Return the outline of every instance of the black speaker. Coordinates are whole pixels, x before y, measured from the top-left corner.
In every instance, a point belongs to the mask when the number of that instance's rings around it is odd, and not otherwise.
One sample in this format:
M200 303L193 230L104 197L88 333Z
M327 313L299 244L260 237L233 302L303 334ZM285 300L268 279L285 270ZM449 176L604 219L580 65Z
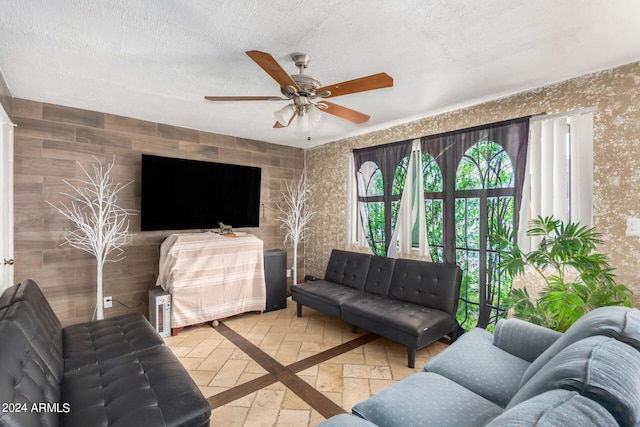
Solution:
M283 250L268 250L264 252L264 269L266 288L266 305L265 312L286 308L287 288L286 268L287 266L287 253Z

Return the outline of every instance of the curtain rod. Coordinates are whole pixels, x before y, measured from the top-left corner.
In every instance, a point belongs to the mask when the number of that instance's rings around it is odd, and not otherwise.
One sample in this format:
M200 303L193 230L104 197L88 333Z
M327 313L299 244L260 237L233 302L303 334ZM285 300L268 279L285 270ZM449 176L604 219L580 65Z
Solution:
M542 113L537 115L532 116L530 120L533 121L545 120L550 119L554 119L560 117L579 114L584 114L592 112L598 111L598 107L594 106L593 107L589 107L577 109L572 110L553 114Z
M525 120L530 120L531 116L523 116L517 118L509 119L497 122L483 124L471 127L453 130L441 133L423 136L421 140L425 139L447 137L463 133L474 132L505 125Z

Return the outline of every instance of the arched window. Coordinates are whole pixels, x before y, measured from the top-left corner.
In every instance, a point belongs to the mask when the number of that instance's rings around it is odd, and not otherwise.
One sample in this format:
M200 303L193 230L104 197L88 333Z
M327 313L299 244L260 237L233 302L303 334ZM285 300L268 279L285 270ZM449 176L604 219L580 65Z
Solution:
M426 248L430 248L432 261L458 264L464 271L457 321L466 329L488 326L504 313L503 296L510 291L504 277L500 277L497 267L499 260L495 251L489 246L488 235L496 223L511 229L518 223L521 194L523 186L529 128L529 118L522 118L509 121L423 137L418 141L405 141L353 150L354 163L358 182L357 202L360 210L360 217L368 242L376 254L394 256L396 247L402 254L417 248L421 256Z
M366 196L381 196L384 194L382 174L378 166L373 162L370 161L363 164L358 172L358 174L361 179L364 186Z
M514 186L514 178L512 164L507 153L500 145L494 142L486 141L480 141L465 152L456 172L456 189L479 189L508 188Z
M428 241L432 259L436 262L444 262L444 212L443 208L444 198L444 191L443 176L439 166L434 157L428 153L422 153L422 173L424 192L425 216Z
M364 195L361 199L360 207L362 216L367 219L365 230L365 236L369 243L377 254L381 246L384 249L385 236L384 217L384 202L383 198L384 194L383 176L381 171L377 164L371 161L366 161L357 172L358 192Z
M391 209L391 230L395 229L397 222L400 209L401 198L407 177L408 167L410 157L408 156L403 158L399 165L396 166L393 179L392 186Z
M456 171L455 202L456 226L456 261L464 271L459 310L459 315L469 323L474 324L481 318L486 318L490 323L496 320L503 312L505 308L501 303L504 297L510 291L510 282L505 283L506 277L501 276L498 269L498 254L488 246L488 236L497 224L511 224L514 217L514 175L512 163L507 153L501 145L495 142L484 140L476 143L463 154Z
M397 215L405 181L407 168L403 161L411 152L412 141L405 141L397 143L354 150L354 162L357 170L356 174L358 183L358 203L362 222L368 242L375 254L387 256L390 246L398 244L391 241L397 220Z
M454 262L462 268L463 276L457 320L467 330L477 326L486 327L505 314L503 298L510 290L510 285L499 275L497 267L499 260L496 253L489 245L488 236L496 223L511 228L518 224L520 196L524 179L528 134L528 117L511 121L476 127L422 138L425 208L425 218L427 225L427 237L434 261Z

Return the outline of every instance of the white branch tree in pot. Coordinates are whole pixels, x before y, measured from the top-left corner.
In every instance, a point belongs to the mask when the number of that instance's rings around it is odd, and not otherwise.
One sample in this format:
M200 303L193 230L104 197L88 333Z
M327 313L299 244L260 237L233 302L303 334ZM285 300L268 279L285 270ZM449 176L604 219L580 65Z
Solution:
M65 237L64 243L92 254L97 261L96 319L103 319L103 267L106 262L117 262L124 258L122 247L126 242L129 226L128 215L136 214L136 211L120 207L117 203L117 196L119 192L134 181L123 185L115 182L111 179L110 175L115 163L115 159L104 167L96 157L97 163L93 164L93 175L89 174L85 168L78 162L79 166L87 179L78 179L62 180L74 191L67 193L60 193L72 199L69 205L61 202L59 207L47 202L66 218L73 222L76 228L69 232ZM114 252L114 257L108 258Z
M281 214L277 219L283 224L281 226L286 232L284 241L285 245L289 239L293 247L293 264L292 269L293 285L297 284L297 248L299 243L305 241L308 237L310 229L309 224L315 213L306 205L311 195L311 189L306 180L306 174L304 171L297 182L292 181L286 183L286 188L283 194L284 198L283 204L276 204Z

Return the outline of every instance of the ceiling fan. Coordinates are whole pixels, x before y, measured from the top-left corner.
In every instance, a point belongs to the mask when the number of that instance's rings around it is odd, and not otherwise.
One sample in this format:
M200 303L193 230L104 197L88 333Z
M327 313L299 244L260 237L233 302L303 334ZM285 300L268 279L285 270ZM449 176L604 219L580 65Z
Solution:
M380 73L323 87L315 77L303 73L312 58L309 54L301 53L294 53L290 56L299 70L299 74L289 75L269 53L253 50L245 53L279 84L281 92L284 97L278 96L204 96L208 101L293 101L274 113L276 120L273 128L283 128L289 126L296 116L300 118L307 117L311 122L321 118L320 112L328 113L356 124L366 123L370 116L323 99L393 86L393 79L385 73Z

